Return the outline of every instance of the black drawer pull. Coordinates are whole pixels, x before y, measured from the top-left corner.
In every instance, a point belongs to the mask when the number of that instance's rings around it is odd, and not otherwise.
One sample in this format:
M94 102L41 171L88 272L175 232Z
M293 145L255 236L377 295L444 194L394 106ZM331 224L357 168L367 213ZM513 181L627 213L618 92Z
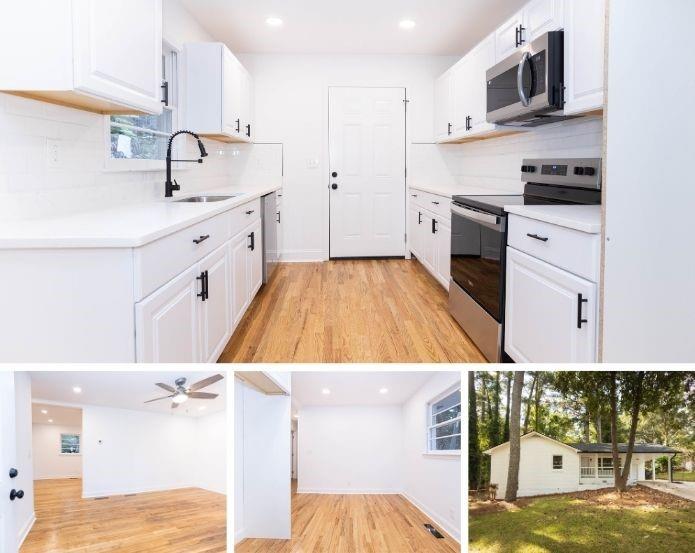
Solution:
M432 201L431 203L435 205L439 205L440 202L436 201Z
M421 224L422 222L422 213L420 212L418 212L418 224Z
M254 211L255 210L251 210L244 212L248 215L252 214Z
M279 210L277 213L277 223L280 223L281 221L281 213Z
M205 301L209 298L208 289L208 271L206 270L201 272L200 276L196 277L196 279L201 281L201 292L196 295L201 298L201 301Z
M419 196L416 194L411 194L411 197L417 198Z
M251 232L248 236L249 239L250 237L250 245L248 245L248 248L252 251L256 250L255 249L255 232Z
M547 237L543 237L536 234L527 233L527 236L534 239L544 242L546 242L550 239Z
M240 119L237 119L236 122L236 132L239 133L240 133Z
M432 232L434 235L437 231L437 221L434 219L432 219Z
M202 235L197 239L193 239L193 241L195 244L199 244L204 241L208 239L210 237L209 233L208 235Z
M583 323L588 323L588 320L582 318L582 307L583 303L588 303L588 299L584 298L580 292L578 295L578 299L577 322L577 329L581 329Z

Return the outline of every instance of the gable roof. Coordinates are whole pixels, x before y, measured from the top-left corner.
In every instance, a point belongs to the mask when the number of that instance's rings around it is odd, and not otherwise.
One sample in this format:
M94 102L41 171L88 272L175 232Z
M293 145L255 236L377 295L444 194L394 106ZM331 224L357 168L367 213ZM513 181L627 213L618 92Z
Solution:
M568 444L582 453L612 453L612 447L611 443L588 443L580 442L578 443ZM633 452L636 453L677 453L680 451L660 444L636 443L635 442ZM627 453L627 443L618 443L618 453Z
M579 450L571 445L563 443L559 441L549 437L536 431L532 431L528 433L521 436L520 440L535 436L542 438L572 450L575 452L579 452ZM490 454L496 450L503 447L508 445L510 442L505 442L482 452L485 454Z

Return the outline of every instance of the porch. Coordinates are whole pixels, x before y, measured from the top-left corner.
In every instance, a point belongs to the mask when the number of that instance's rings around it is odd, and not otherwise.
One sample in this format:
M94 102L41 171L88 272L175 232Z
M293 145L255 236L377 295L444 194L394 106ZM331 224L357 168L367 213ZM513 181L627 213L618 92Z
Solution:
M606 453L580 454L580 462L579 485L585 488L593 488L610 486L614 485L614 469L612 455ZM651 454L639 453L632 456L630 470L627 483L633 485L640 481L656 481L655 460L665 454L649 453ZM625 462L625 454L620 454L618 470L622 470ZM667 456L669 481L671 481L671 456Z

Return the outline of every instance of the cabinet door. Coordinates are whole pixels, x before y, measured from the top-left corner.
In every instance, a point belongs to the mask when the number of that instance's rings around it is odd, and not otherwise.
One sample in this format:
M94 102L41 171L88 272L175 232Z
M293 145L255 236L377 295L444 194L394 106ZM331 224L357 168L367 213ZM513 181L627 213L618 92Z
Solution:
M246 233L248 242L247 255L248 255L249 303L254 297L262 285L263 255L264 257L262 238L262 225L259 219L255 224L250 227Z
M243 316L249 304L249 286L248 269L249 257L247 253L248 247L248 239L246 232L242 232L230 241L231 285L231 318L233 327L236 327Z
M236 58L226 47L222 46L222 70L223 74L222 83L222 130L225 135L239 137L243 135L242 105L241 99L242 95L242 67Z
M277 251L278 261L282 261L283 243L283 219L282 202L278 203L277 212Z
M545 33L554 30L562 29L564 23L563 18L564 4L564 0L533 0L524 7L524 37L527 42L531 42Z
M500 62L513 53L518 47L517 41L518 39L518 30L523 24L522 12L518 12L495 31L495 63Z
M240 90L242 126L242 136L247 140L252 140L254 130L253 126L254 122L253 105L253 85L251 76L247 70L242 66L240 66Z
M495 44L494 35L490 35L481 42L468 56L470 56L470 82L468 83L469 93L469 114L471 118L470 124L472 132L480 130L481 126L489 125L486 120L487 110L487 83L486 74L487 70L495 64Z
M201 281L197 279L198 274L197 266L183 273L135 305L136 323L136 356L138 362L166 363L171 362L186 362L193 363L200 362L198 307L202 300L197 296L201 289Z
M435 238L435 275L442 285L448 290L449 286L450 278L451 227L449 221L442 218L437 218Z
M230 256L228 246L225 244L202 260L199 265L199 272L207 272L207 298L199 304L199 319L202 353L202 361L207 362L215 362L223 350L231 334L231 300Z
M596 326L597 285L509 247L507 251L505 335L505 351L518 363L573 362L596 362Z
M433 215L428 212L423 212L422 217L422 254L420 260L433 276L436 272L435 264L436 254L436 248L434 226L436 220Z
M575 114L604 108L604 54L605 0L584 0L580 2L567 0L565 4L565 28L564 39L566 102L564 108L565 114Z
M409 240L410 250L419 260L422 255L422 250L423 232L422 234L423 217L422 210L415 206L409 208Z
M451 84L450 117L453 125L451 134L460 135L466 132L467 117L471 115L471 100L472 96L471 91L472 77L471 72L472 66L471 61L471 57L467 55L460 60L451 70Z
M162 0L121 0L117 2L108 2L97 0L73 0L73 43L74 85L76 89L151 113L161 113L162 39Z

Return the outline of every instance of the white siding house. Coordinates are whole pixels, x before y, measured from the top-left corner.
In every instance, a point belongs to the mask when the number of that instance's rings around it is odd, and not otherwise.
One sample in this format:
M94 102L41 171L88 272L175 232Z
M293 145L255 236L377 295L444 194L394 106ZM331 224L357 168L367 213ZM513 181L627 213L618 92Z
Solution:
M517 497L573 492L614 486L611 445L601 443L589 444L585 443L565 444L536 432L531 432L521 437L520 446L519 485ZM649 471L651 479L654 479L653 460L659 457L668 456L669 460L678 451L664 446L653 444L635 444L632 458L628 484L633 485L639 480L646 480L645 472ZM483 452L491 456L491 473L490 484L497 484L497 498L501 500L505 496L509 457L509 441ZM626 444L619 444L621 467L625 459Z

